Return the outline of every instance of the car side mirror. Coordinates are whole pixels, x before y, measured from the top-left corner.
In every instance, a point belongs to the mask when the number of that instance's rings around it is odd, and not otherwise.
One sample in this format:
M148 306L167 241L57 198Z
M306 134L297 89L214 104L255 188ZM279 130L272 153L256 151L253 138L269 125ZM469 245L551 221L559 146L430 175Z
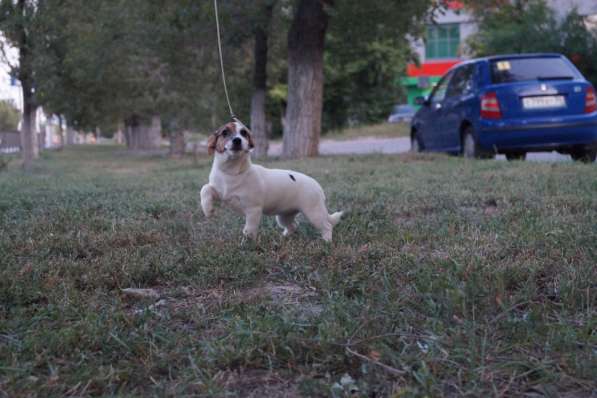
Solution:
M429 102L427 98L422 96L417 96L414 101L416 105L422 106L426 106L429 105Z

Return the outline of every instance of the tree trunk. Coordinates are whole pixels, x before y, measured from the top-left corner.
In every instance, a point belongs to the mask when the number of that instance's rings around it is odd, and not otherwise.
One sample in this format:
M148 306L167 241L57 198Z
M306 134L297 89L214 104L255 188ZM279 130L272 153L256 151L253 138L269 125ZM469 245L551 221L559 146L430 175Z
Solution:
M286 126L283 139L283 157L294 158L317 155L321 130L321 124L323 101L323 59L325 36L328 23L328 16L324 9L324 2L332 6L333 0L300 0L293 22L288 35L288 95L286 115Z
M263 158L267 156L269 145L266 125L265 106L266 94L265 89L258 89L256 88L253 93L251 103L251 130L253 135L255 146L253 154L257 158Z
M57 115L58 121L57 133L58 139L58 148L59 150L63 149L64 145L64 138L63 123L63 119L61 115Z
M139 137L139 118L135 115L133 115L125 120L125 138L127 149L131 150L135 150L139 149L138 141Z
M116 144L123 145L121 144L125 143L125 138L124 133L125 125L121 122L119 122L117 128L114 139Z
M26 0L19 0L15 3L19 18L15 28L16 40L19 51L19 58L18 77L21 83L23 99L23 119L21 133L21 142L23 162L23 166L26 170L31 168L33 160L39 157L39 149L36 131L33 125L34 121L33 118L36 108L33 89L32 61L31 46L29 39L28 32L25 26L26 17Z
M143 128L137 119L130 127L131 143L131 145L129 149L133 150L137 150L141 149L142 133Z
M32 125L32 117L34 113L35 106L33 104L32 92L28 81L26 82L21 82L22 86L23 100L23 117L21 131L20 133L21 139L23 166L26 169L30 169L34 159L39 158L39 153L38 142L35 130Z
M76 133L72 126L70 126L67 122L66 135L66 141L67 145L74 145L75 143L75 139Z
M142 126L141 131L142 137L141 142L140 149L149 150L159 149L161 145L161 119L159 115L153 115L151 118L151 124Z
M133 115L125 121L125 137L128 149L133 150L150 150L159 149L161 144L161 119L159 115L152 116L151 120L151 124L144 123L139 116Z
M272 17L273 9L273 3L268 3L264 8L264 19L263 24L257 26L255 30L255 37L254 56L255 60L254 71L254 90L251 102L251 129L255 143L254 155L258 158L267 157L269 147L266 116L265 112L266 98L267 74L268 36Z
M180 157L184 156L186 148L186 144L185 133L182 131L179 131L170 133L170 157Z
M132 137L131 130L131 126L127 124L125 124L124 131L123 130L125 143L127 149L131 149L132 143Z

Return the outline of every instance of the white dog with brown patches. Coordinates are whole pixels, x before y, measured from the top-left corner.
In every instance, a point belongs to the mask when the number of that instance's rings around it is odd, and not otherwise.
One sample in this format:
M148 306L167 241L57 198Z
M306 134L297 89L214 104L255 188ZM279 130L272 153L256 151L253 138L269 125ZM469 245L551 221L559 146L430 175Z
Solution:
M235 121L223 126L210 136L208 143L208 152L215 155L208 183L201 188L201 206L206 217L211 217L214 212L214 201L219 200L236 211L245 215L246 221L243 232L247 237L256 238L262 215L276 215L277 222L282 229L285 236L294 232L297 226L295 218L300 211L320 233L325 241L332 241L332 229L340 220L342 212L328 214L323 190L317 181L307 175L291 170L270 169L251 163L250 152L254 146L250 131L242 123Z

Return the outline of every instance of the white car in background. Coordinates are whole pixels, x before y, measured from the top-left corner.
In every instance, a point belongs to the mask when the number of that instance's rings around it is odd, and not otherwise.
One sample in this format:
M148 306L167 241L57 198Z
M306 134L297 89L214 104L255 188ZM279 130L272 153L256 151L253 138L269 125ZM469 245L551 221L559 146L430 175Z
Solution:
M392 111L388 118L388 123L398 123L400 122L409 123L413 117L416 112L416 110L413 106L406 104L395 105Z

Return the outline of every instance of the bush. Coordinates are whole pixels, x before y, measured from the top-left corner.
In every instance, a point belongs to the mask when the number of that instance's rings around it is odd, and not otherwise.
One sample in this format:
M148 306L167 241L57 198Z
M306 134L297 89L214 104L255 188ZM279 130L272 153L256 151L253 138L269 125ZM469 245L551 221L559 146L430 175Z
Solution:
M8 164L10 163L10 159L9 157L0 155L0 172L7 168Z
M18 129L18 125L21 118L19 110L15 107L11 101L5 100L0 100L0 131L13 131Z

